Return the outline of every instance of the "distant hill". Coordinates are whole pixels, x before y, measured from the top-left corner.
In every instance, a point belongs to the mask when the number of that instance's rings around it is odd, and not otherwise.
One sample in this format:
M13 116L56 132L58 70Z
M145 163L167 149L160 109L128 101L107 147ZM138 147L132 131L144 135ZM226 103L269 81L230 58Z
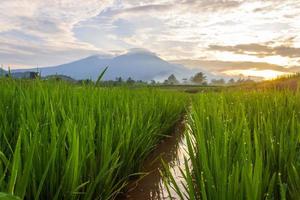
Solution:
M33 79L37 77L38 77L38 73L36 72L30 71L26 71L24 72L12 72L11 75L13 78L22 79Z
M156 55L152 53L143 51L137 51L114 57L109 58L101 56L96 55L92 56L79 60L70 63L57 66L40 68L41 75L44 76L54 75L56 74L68 76L72 78L77 80L82 79L86 79L91 78L92 80L96 80L103 69L107 66L110 66L104 76L104 80L115 80L116 77L122 77L124 80L130 77L135 80L139 80L148 81L152 80L161 81L165 80L169 75L174 74L179 81L183 78L188 78L197 72L201 71L203 70L197 70L197 71L186 68L182 65L170 63L162 59ZM36 67L35 69L30 69L14 70L14 72L36 71Z
M68 76L64 75L50 75L48 76L43 77L43 79L48 80L61 80L69 82L74 83L77 81L72 78Z

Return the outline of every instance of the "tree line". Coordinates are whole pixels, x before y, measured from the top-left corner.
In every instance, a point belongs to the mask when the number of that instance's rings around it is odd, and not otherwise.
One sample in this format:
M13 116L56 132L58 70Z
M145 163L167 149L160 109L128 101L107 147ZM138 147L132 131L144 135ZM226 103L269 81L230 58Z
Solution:
M185 84L206 85L226 85L224 84L230 85L247 83L251 83L254 82L254 81L248 78L249 79L238 78L240 79L236 80L232 78L230 80L226 81L222 78L218 79L212 79L209 84L206 75L202 72L198 72L200 73L197 73L193 76L188 79L187 78L183 78L181 82L178 80L174 74L172 74L162 83L166 85L170 85Z

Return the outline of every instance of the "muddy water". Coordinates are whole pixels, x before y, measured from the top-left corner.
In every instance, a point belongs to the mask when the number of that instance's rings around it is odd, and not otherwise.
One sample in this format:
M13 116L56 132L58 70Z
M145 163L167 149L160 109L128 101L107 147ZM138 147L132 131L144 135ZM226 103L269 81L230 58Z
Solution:
M127 192L119 199L126 200L156 200L169 199L171 198L168 193L166 187L164 186L163 179L159 170L163 171L163 166L161 160L162 158L170 167L173 175L178 183L180 183L180 181L184 182L180 172L179 168L184 166L184 156L187 156L186 149L184 134L185 124L185 120L181 120L175 127L174 133L169 137L163 140L144 162L143 172L148 173L140 179L136 181L129 184L127 188ZM171 195L173 199L179 199L175 192L171 190Z

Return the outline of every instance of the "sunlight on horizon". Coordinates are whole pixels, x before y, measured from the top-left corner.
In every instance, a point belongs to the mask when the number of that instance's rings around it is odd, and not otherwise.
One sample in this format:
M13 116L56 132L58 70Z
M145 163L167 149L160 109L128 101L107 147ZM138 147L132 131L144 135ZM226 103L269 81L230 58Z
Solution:
M243 70L232 70L224 71L223 73L230 76L236 76L253 77L262 78L265 80L275 79L276 78L280 76L291 74L291 73L284 72L273 70L266 70L250 69L247 69Z

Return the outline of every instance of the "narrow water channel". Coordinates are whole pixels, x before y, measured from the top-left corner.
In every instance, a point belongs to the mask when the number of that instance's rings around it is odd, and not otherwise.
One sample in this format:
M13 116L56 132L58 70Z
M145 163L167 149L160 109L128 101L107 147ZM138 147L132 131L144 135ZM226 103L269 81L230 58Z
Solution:
M185 129L185 120L183 119L176 124L174 132L171 136L163 140L144 162L143 172L148 173L137 181L130 183L127 188L127 192L119 199L126 200L156 200L169 199L171 198L168 193L166 188L163 182L163 178L161 175L160 170L163 171L163 165L161 161L163 159L165 163L169 165L174 176L177 182L184 181L180 173L179 168L184 166L184 156L187 156L186 149L184 133ZM175 199L179 199L175 192L171 191L171 196Z

